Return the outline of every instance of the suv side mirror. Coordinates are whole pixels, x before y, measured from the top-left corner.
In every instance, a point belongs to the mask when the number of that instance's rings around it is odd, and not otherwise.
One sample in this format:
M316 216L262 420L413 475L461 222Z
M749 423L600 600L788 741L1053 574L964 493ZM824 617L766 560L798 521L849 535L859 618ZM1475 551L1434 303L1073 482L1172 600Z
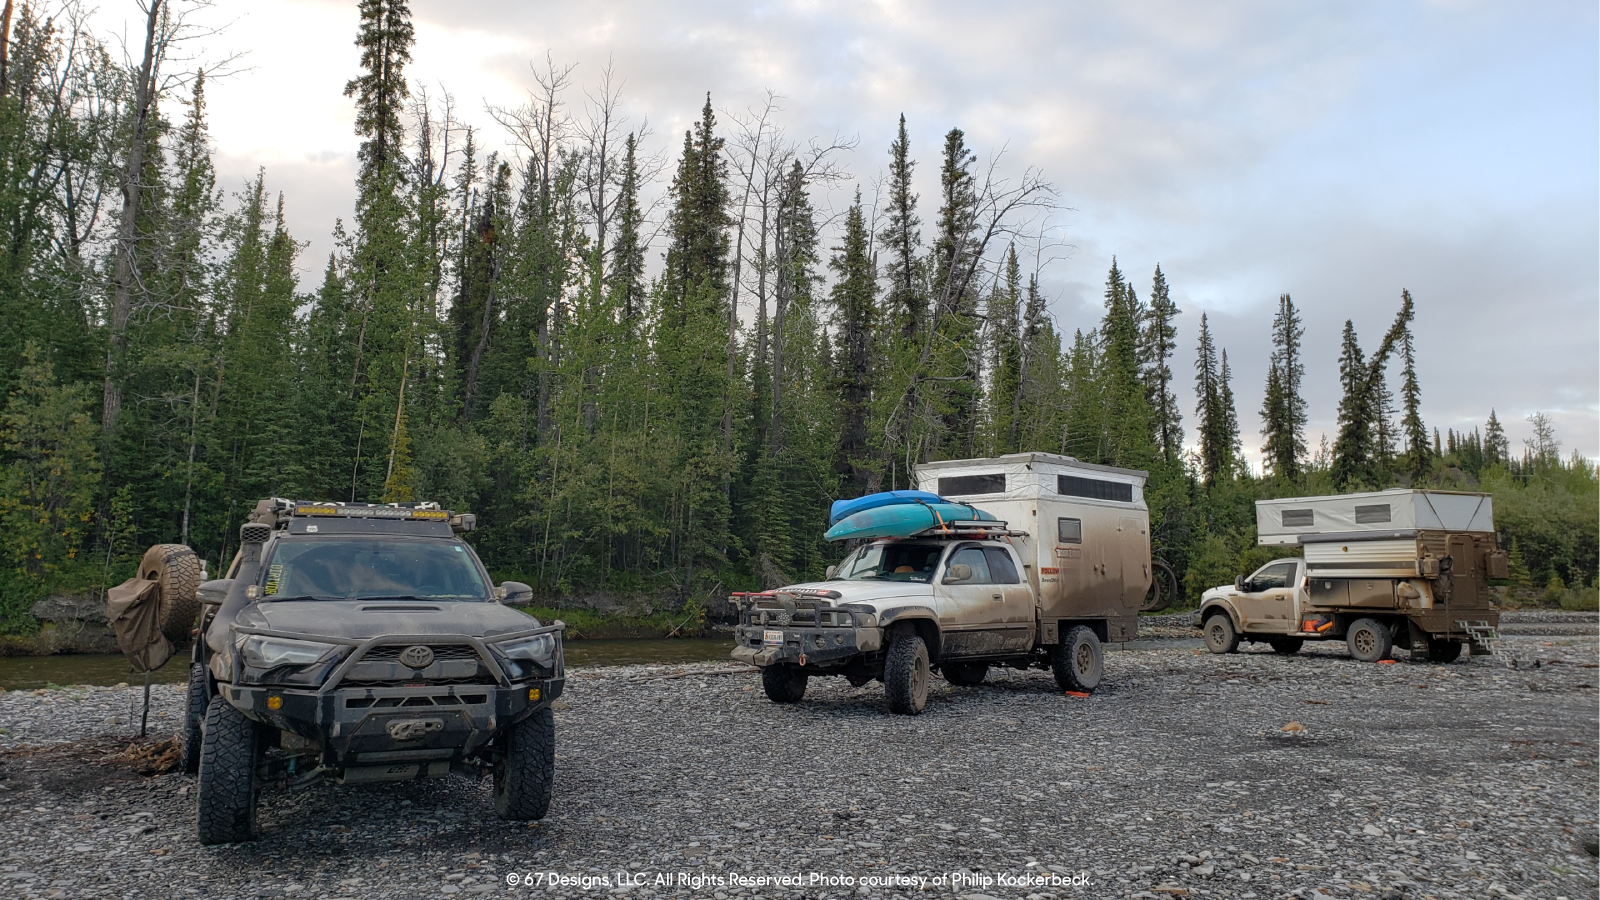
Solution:
M196 592L198 600L203 604L212 605L220 605L226 598L227 593L234 583L233 579L224 578L205 581L200 584Z
M838 571L838 565L831 565L826 568L825 573L824 580L833 580Z
M970 565L964 564L953 564L948 567L943 581L945 584L967 581L972 578L972 570Z
M533 591L531 587L523 582L507 581L502 583L495 592L499 601L507 605L525 605L533 600Z
M1249 584L1243 575L1236 577L1235 585L1235 590L1242 593L1249 593Z

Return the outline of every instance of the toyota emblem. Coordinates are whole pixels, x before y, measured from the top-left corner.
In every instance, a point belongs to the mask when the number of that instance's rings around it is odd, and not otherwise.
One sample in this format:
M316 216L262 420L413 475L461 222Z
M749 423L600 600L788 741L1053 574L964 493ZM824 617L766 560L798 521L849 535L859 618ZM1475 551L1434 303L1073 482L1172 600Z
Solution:
M398 658L400 662L414 669L424 669L434 661L434 652L427 645L415 645L406 648L400 653Z

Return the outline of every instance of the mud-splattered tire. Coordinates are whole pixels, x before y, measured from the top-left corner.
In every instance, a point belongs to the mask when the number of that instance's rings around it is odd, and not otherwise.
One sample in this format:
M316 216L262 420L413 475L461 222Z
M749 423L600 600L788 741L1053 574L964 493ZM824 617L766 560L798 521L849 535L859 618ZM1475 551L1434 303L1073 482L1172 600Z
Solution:
M256 766L260 750L260 727L221 697L213 697L207 707L198 774L198 808L197 831L201 845L225 844L251 840L255 838L257 797Z
M1463 642L1457 640L1429 638L1426 653L1427 660L1434 663L1448 663L1456 661L1460 656L1464 646Z
M964 663L946 663L940 668L945 679L951 684L961 686L975 686L981 684L985 679L990 666L984 662L968 662Z
M182 772L195 775L199 770L202 753L203 732L202 727L210 701L206 669L201 663L190 663L190 678L186 695L185 723L181 761Z
M140 569L141 577L157 580L159 584L158 621L160 628L169 641L179 644L189 641L200 607L197 592L201 574L201 563L191 548L181 544L153 545L142 559Z
M1231 618L1224 610L1207 616L1202 627L1204 638L1208 651L1218 654L1235 653L1240 642L1240 637L1232 622Z
M552 795L555 753L555 738L552 710L546 708L537 711L512 727L504 738L504 751L494 771L493 797L496 813L503 819L515 821L539 820L547 814Z
M1304 640L1299 638L1277 638L1268 640L1268 644L1277 655L1292 655L1297 653L1303 648Z
M1392 648L1392 635L1388 627L1373 619L1362 617L1351 624L1346 634L1347 646L1353 658L1365 662L1375 662L1389 658Z
M893 639L885 661L884 683L890 711L897 714L918 715L925 707L931 678L931 669L928 651L922 637L903 633Z
M803 699L809 679L807 674L793 667L781 665L775 665L762 668L762 684L767 697L775 703L795 703Z
M1052 671L1059 688L1064 691L1091 693L1100 683L1103 673L1104 657L1103 648L1093 630L1086 626L1079 625L1069 629L1052 653Z

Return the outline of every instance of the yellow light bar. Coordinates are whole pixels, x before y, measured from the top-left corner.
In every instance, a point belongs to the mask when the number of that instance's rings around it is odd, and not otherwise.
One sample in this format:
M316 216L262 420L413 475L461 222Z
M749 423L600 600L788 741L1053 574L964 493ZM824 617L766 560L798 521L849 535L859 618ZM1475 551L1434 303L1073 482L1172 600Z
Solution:
M298 506L295 512L296 515L339 515L339 509L329 506Z
M438 510L417 510L412 512L412 517L420 519L435 519L440 520L447 519L449 515L448 511Z

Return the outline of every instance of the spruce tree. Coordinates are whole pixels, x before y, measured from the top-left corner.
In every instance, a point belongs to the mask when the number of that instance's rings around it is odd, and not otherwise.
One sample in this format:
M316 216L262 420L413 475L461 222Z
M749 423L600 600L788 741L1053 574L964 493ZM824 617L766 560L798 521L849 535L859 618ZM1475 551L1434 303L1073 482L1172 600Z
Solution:
M636 133L631 133L626 136L621 180L616 204L617 238L609 250L611 257L606 283L625 322L630 329L637 328L644 309L645 295L645 224L639 200L640 176Z
M1485 425L1483 439L1483 453L1486 465L1505 464L1509 461L1509 442L1493 408Z
M1143 370L1151 412L1154 439L1165 461L1170 464L1176 461L1182 449L1183 436L1181 411L1172 387L1173 375L1170 363L1176 348L1176 329L1174 319L1182 312L1171 299L1169 285L1158 263L1153 277L1150 303L1145 315L1143 337Z
M888 285L885 301L901 337L907 341L913 341L925 323L927 299L918 280L919 220L916 213L917 196L912 190L912 179L915 161L910 158L905 116L901 113L896 137L889 150L890 161L886 223L878 236L885 260L883 272Z
M401 120L405 100L411 96L404 72L415 38L407 0L359 0L360 26L356 43L361 49L360 64L364 73L346 83L343 95L356 98L356 132L364 138L358 154L360 165L358 183L362 188L362 199L383 180L385 172L395 166L403 145L404 135Z
M995 454L1017 452L1020 448L1015 445L1017 425L1013 417L1022 388L1023 326L1020 320L1022 300L1021 275L1014 244L1008 248L1002 276L991 291L986 318L989 335L991 385L989 393L990 405L990 453Z
M1296 482L1301 475L1301 463L1307 452L1304 430L1308 420L1305 402L1301 395L1301 385L1304 373L1300 344L1304 331L1299 314L1288 293L1280 295L1279 307L1272 326L1274 351L1269 362L1268 378L1262 409L1264 445L1262 449L1265 464L1277 476Z
M1208 314L1202 313L1195 361L1200 475L1207 486L1213 485L1227 473L1231 447L1227 413L1223 406L1223 397L1218 352L1209 329Z
M1248 474L1247 465L1243 453L1235 401L1231 386L1231 372L1225 347L1220 353L1220 369L1218 379L1219 396L1218 401L1222 419L1220 445L1225 448L1222 471L1230 477Z
M1347 320L1343 333L1340 360L1340 374L1343 393L1338 412L1339 433L1333 448L1333 461L1330 473L1334 486L1341 491L1356 484L1374 486L1384 480L1382 449L1376 427L1379 422L1387 422L1385 370L1388 358L1400 342L1414 314L1414 303L1408 291L1402 290L1402 307L1384 338L1369 358L1365 358L1357 342L1352 322Z
M1145 314L1134 290L1125 280L1114 257L1107 278L1104 296L1105 313L1100 328L1100 369L1105 431L1099 462L1125 467L1148 469L1154 458L1150 413L1145 383L1141 380L1141 325Z
M933 327L938 331L933 367L940 384L938 406L941 414L941 452L948 457L974 456L982 388L979 382L981 354L977 324L979 309L974 277L980 263L974 234L978 204L971 167L975 157L966 146L962 130L953 127L946 137L941 161L938 236L933 249Z
M830 265L836 276L832 297L837 317L840 423L836 471L848 496L866 494L877 480L870 466L871 453L868 417L874 379L873 369L876 301L876 286L868 249L868 238L858 189L854 204L847 211L841 245L836 251Z
M1403 365L1402 401L1403 415L1401 425L1406 441L1407 468L1412 478L1419 478L1427 472L1429 464L1429 455L1427 445L1427 432L1420 415L1420 388L1416 371L1412 333L1408 325L1403 334L1400 346Z

